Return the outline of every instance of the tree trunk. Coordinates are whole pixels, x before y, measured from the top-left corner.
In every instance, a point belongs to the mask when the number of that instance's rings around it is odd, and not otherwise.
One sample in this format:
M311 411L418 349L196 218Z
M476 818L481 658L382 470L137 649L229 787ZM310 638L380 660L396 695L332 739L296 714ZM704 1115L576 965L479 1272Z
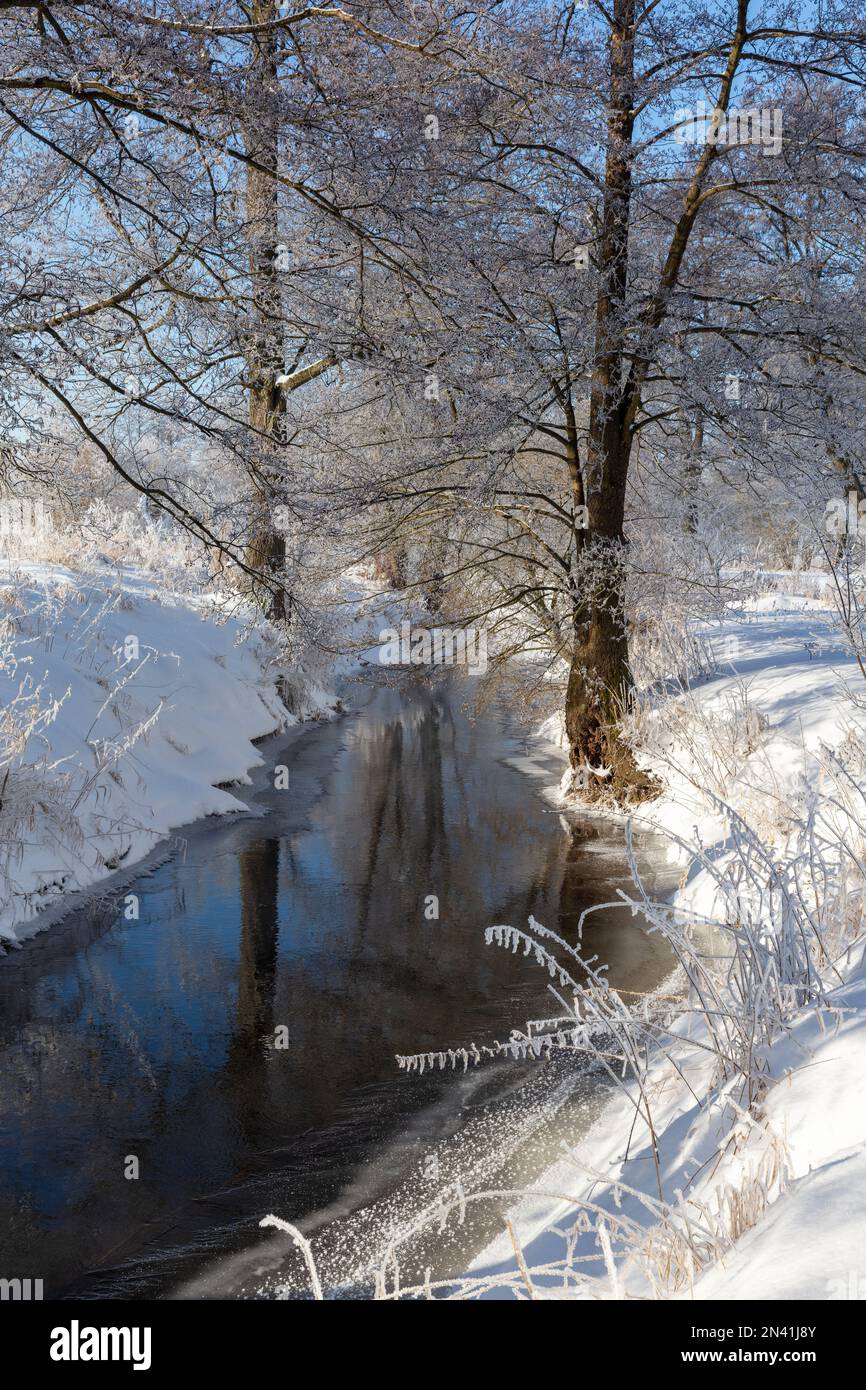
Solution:
M597 249L599 281L586 474L587 533L580 548L574 600L574 645L566 697L566 724L572 767L584 792L594 796L609 788L617 794L647 784L618 735L619 719L632 687L625 620L624 517L627 478L632 442L632 424L626 407L623 328L628 275L634 46L633 29L635 0L616 0L610 50L611 84L602 222Z
M575 645L566 700L566 719L573 769L583 772L601 755L609 786L622 799L649 795L654 790L650 779L638 771L618 732L618 716L632 689L624 608L624 514L627 478L636 421L655 336L664 321L702 201L705 181L721 146L709 139L697 161L673 231L657 289L632 326L632 337L627 346L626 293L628 283L632 140L634 119L634 25L636 0L614 0L610 47L610 93L602 222L598 246L599 283L590 407L587 495L590 534L583 555L595 556L584 595L575 598ZM727 112L748 32L748 0L737 0L735 28L714 109Z
M652 779L640 772L619 734L620 723L632 690L625 608L625 540L623 526L627 453L622 452L608 469L602 485L590 492L588 502L589 525L587 541L582 551L583 583L574 610L575 638L566 697L566 728L576 785L589 800L611 794L622 800L645 798L655 790Z
M268 171L276 172L278 161L278 130L275 100L278 94L276 31L270 29L253 35L249 108L255 119L245 132L246 153L261 167L246 166L246 214L252 299L252 324L246 353L249 384L249 421L255 436L254 447L264 461L257 460L253 472L256 494L251 538L247 550L248 563L264 576L256 594L268 616L275 621L285 621L289 606L285 588L286 537L273 526L273 507L280 500L282 480L279 453L285 442L285 395L276 382L284 370L282 299L279 280L278 184ZM251 23L265 25L278 16L276 0L254 0L250 12Z
M684 413L682 422L681 437L685 454L683 468L683 497L684 501L683 530L687 535L694 535L698 527L700 509L699 504L699 492L703 462L703 422L699 415L694 425Z

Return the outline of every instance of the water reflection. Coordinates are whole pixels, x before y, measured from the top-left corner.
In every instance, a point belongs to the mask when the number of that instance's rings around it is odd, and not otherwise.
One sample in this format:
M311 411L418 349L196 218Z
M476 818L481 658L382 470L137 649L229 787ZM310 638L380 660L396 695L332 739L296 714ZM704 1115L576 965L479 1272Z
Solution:
M247 1144L256 1149L268 1136L267 1111L262 1115L261 1094L267 1088L266 1067L267 1049L275 1044L274 998L277 972L279 856L279 840L262 838L238 854L241 915L236 1018L222 1079L222 1087L229 1100L237 1099L237 1127Z
M502 717L473 718L459 686L381 688L353 718L302 729L270 755L291 768L290 792L275 791L265 779L251 800L261 816L192 830L185 861L168 863L140 880L141 921L127 923L115 903L79 915L0 963L0 1214L3 1276L43 1277L48 1294L73 1291L102 1296L163 1292L210 1257L249 1241L257 1216L273 1208L294 1219L339 1200L362 1170L374 1190L394 1179L403 1145L424 1143L462 1123L455 1077L409 1078L395 1071L394 1054L505 1036L513 1025L551 1012L546 978L521 960L483 945L484 926L535 916L573 936L583 907L609 898L624 873L618 833L581 825L569 831L512 765L521 745ZM668 969L660 944L622 913L591 918L585 930L621 988L650 989ZM124 1158L138 1156L140 1180L124 1178ZM428 896L438 897L439 919L424 916ZM273 1045L279 1028L288 1030L288 1048Z

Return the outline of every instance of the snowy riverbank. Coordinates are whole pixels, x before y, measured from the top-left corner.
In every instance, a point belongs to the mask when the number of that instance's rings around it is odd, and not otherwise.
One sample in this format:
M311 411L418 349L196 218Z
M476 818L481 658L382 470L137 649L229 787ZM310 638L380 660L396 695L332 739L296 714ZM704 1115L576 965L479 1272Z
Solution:
M640 728L648 765L665 778L666 794L644 811L640 821L668 833L683 875L667 920L676 931L687 927L705 957L739 951L753 974L750 997L733 1001L717 1032L694 994L662 1038L640 1081L618 1088L591 1130L510 1213L523 1251L519 1266L510 1234L497 1239L468 1270L469 1295L567 1298L828 1299L866 1296L866 1212L857 1191L866 1167L866 963L863 946L863 795L866 779L863 678L814 584L793 595L791 577L752 599L704 637L719 655L718 669L657 703ZM808 957L816 976L801 1008L783 978L798 951L798 970ZM756 1008L747 1066L739 1055L748 1005Z
M3 612L0 634L0 698L3 707L0 782L0 948L16 944L53 922L69 896L137 863L177 827L201 817L247 810L230 787L248 785L250 770L263 762L253 743L300 718L328 716L335 710L337 678L355 665L353 658L288 663L275 630L242 605L199 596L145 571L101 568L81 569L22 562L9 566L0 584ZM356 638L363 629L364 584L342 585L340 625ZM286 680L292 713L277 694L277 676Z

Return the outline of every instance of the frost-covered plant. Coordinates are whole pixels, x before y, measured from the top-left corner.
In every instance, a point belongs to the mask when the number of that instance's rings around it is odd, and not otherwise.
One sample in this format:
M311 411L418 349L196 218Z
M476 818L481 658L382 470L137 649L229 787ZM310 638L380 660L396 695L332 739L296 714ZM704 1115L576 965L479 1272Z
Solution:
M751 698L748 682L740 678L734 681L721 697L711 702L699 699L689 685L676 681L661 704L655 691L638 696L624 719L624 726L635 747L662 767L678 773L697 788L706 789L710 795L724 800L730 796L749 759L760 750L769 723Z
M58 508L44 511L45 525L39 529L21 529L0 537L0 557L5 559L37 561L42 564L60 564L75 570L99 568L108 565L119 568L134 567L184 591L202 587L208 579L205 551L186 532L162 514L153 514L143 503L133 508L112 506L105 498L94 498L73 522Z
M548 973L559 1012L553 1019L532 1021L501 1042L442 1049L397 1059L406 1071L475 1065L497 1056L544 1059L553 1055L583 1054L624 1089L648 1140L656 1176L654 1195L586 1171L588 1196L533 1190L531 1196L557 1198L571 1207L555 1228L563 1241L562 1257L530 1267L509 1222L515 1265L501 1272L405 1283L400 1273L419 1235L463 1219L472 1203L514 1201L525 1193L516 1191L474 1192L448 1188L392 1237L372 1265L377 1298L474 1298L504 1288L517 1297L623 1298L626 1285L648 1297L667 1297L689 1288L695 1276L753 1226L786 1183L785 1141L768 1127L764 1113L770 1048L808 1007L830 1025L838 1016L832 993L845 954L862 934L866 896L866 777L860 745L849 739L850 747L822 752L784 845L760 836L735 809L716 799L716 810L727 826L723 856L696 842L677 841L711 885L712 907L705 915L654 899L641 882L629 827L626 841L636 892L619 897L669 942L684 993L630 1000L608 984L605 968L532 918L527 929L501 925L486 929L488 944L522 954ZM736 1156L734 1175L711 1182L688 1196L665 1190L654 1108L659 1075L686 1075L690 1059L709 1062L708 1085L697 1100L707 1133L713 1133L716 1159ZM607 903L584 912L577 931L580 942L587 913L611 907ZM591 1194L608 1188L613 1207Z
M16 870L22 862L26 842L40 832L49 844L61 841L73 848L80 848L82 840L81 827L72 810L76 779L73 771L52 756L47 731L53 723L66 696L53 697L26 670L4 636L0 641L0 676L11 679L14 692L0 711L0 907L16 895Z
M672 679L684 689L693 681L709 675L717 669L718 663L710 643L704 634L697 629L689 613L660 610L654 614L645 616L635 622L632 646L632 673L639 689L650 690L659 685L667 687Z
M161 705L144 709L132 695L132 687L149 654L118 668L118 655L105 640L104 626L112 611L121 607L121 592L99 593L95 601L84 591L64 586L39 591L22 581L7 586L7 616L0 626L0 680L6 692L0 715L0 919L21 920L41 908L68 887L76 859L103 871L116 866L124 858L135 826L110 812L110 789L134 746L146 735L159 716ZM40 673L40 654L51 650L59 637L104 693L88 729L82 730L86 755L57 756L51 730L70 692L51 689L48 676ZM27 847L40 846L40 868L22 875ZM109 710L118 731L109 735L100 731L100 719Z
M515 1258L513 1268L432 1279L428 1270L423 1282L404 1281L401 1265L405 1250L420 1233L434 1224L442 1234L451 1222L462 1226L470 1206L513 1202L526 1194L519 1189L499 1189L465 1193L457 1184L400 1230L394 1231L373 1266L374 1297L379 1300L414 1299L468 1300L506 1291L519 1300L544 1298L619 1299L626 1297L626 1279L647 1297L661 1299L690 1290L697 1275L725 1254L742 1234L756 1224L784 1182L785 1156L782 1144L773 1136L757 1160L746 1165L738 1185L721 1184L709 1201L677 1191L669 1201L660 1200L618 1179L611 1185L605 1175L583 1166L573 1154L567 1156L588 1188L602 1191L611 1186L612 1206L542 1185L533 1189L532 1196L568 1205L570 1211L555 1228L563 1246L561 1256L529 1265L510 1219L504 1220ZM311 1249L303 1253L315 1265ZM276 1224L271 1216L260 1224Z

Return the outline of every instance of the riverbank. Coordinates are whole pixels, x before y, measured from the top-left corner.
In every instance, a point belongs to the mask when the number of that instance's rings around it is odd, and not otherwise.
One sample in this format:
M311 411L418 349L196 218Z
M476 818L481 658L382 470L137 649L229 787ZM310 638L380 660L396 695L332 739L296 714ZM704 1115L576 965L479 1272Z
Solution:
M561 1158L509 1214L523 1252L518 1264L510 1234L497 1239L469 1269L464 1292L481 1297L769 1299L862 1297L866 1284L866 1209L858 1188L866 1163L866 973L863 945L864 792L866 787L862 674L843 643L821 592L792 593L791 575L776 590L755 595L708 635L723 655L715 670L646 709L641 728L646 765L665 780L665 796L643 810L638 822L665 832L681 868L680 888L655 924L673 939L683 931L698 944L684 955L694 979L698 957L738 955L743 968L732 976L724 963L715 1006L694 994L658 1039L639 1080L622 1085L584 1140ZM740 1054L748 1008L755 1012L748 1059ZM813 973L798 1007L793 983L805 968Z
M267 1294L307 1297L309 1281L280 1237L274 1249L258 1223L269 1211L297 1224L313 1239L328 1290L369 1290L369 1261L453 1173L481 1183L498 1179L503 1157L534 1177L585 1100L572 1083L564 1095L555 1071L504 1057L489 1069L408 1075L395 1065L395 1055L449 1044L492 1043L547 1007L546 979L484 943L484 924L512 920L524 911L572 926L586 907L609 900L626 877L619 836L588 825L565 828L521 773L522 730L504 708L475 717L459 675L433 683L410 672L398 678L363 679L350 689L351 713L297 725L260 746L266 761L235 794L250 809L182 826L183 849L128 877L123 891L137 898L138 919L127 919L117 887L101 887L82 909L5 958L0 969L0 1219L6 1272L44 1278L46 1298L258 1297L269 1273ZM649 991L670 969L664 945L624 911L605 914L595 941L618 988ZM473 1230L466 1257L496 1229ZM276 784L274 766L288 769L288 789ZM127 1157L138 1160L138 1181L127 1177Z
M311 1071L291 1163L280 1157L274 1181L245 1195L243 1246L267 1210L325 1225L350 1202L358 1230L357 1265L347 1266L341 1248L323 1268L334 1287L365 1262L382 1229L372 1196L393 1180L384 1136L424 1208L435 1188L429 1158L458 1185L465 1175L465 1145L447 1159L443 1135L464 1103L457 1088L422 1133L401 1131L409 1077L395 1075L394 1053L493 1041L551 1006L533 959L513 961L483 939L484 926L565 923L572 934L586 905L595 913L583 940L608 966L614 991L656 993L668 970L650 958L662 937L647 935L625 909L595 912L624 882L624 866L600 815L565 803L548 743L503 736L450 707L446 691L385 683L361 720L321 726L323 747L306 749L284 799L253 742L302 718L333 714L338 696L313 674L285 664L268 627L132 572L104 574L23 565L6 587L6 738L26 729L2 811L24 826L10 874L13 890L5 940L19 942L65 913L80 890L118 879L194 817L215 816L222 880L213 881L214 844L199 843L199 861L156 875L140 907L147 932L128 932L115 903L110 923L87 922L88 998L100 1003L112 1094L123 1079L130 1091L93 1188L115 1180L142 1093L162 1104L156 1076L191 1074L205 1125L216 1059L251 1146L234 1152L221 1134L208 1169L177 1105L178 1147L195 1149L186 1198L234 1181L237 1167L270 1160L257 1139L265 1115L273 1146L287 1141L280 1127L298 1097L297 1076L263 1040L284 1019L292 1019L292 1050ZM666 782L665 796L641 811L640 828L665 834L680 885L659 928L662 936L688 923L699 946L734 929L778 988L778 1001L749 995L756 1022L748 1064L742 1061L742 1014L731 1012L732 1056L724 1059L705 1013L675 1010L642 1075L643 1093L621 1088L579 1143L551 1165L510 1215L526 1267L516 1261L511 1236L492 1242L467 1273L470 1294L541 1297L847 1298L860 1284L866 1222L856 1192L866 1155L866 977L862 947L862 820L855 817L866 782L860 676L819 593L792 594L789 575L703 635L716 661L686 689L669 688L638 715L646 762ZM826 871L809 948L816 975L802 1007L777 971L778 945L812 929L807 874ZM69 960L70 988L41 993L35 980L58 969L48 958L29 962L35 979L9 996L33 1002L53 1056L56 1007L82 987ZM355 633L342 671L358 670L377 629L360 587L343 595L342 625ZM204 992L213 1027L200 1036L199 1001L180 988L170 1040L162 1025L170 981L202 978L202 960L214 971ZM335 1114L316 1141L330 1157L313 1183L306 1141L331 1085ZM79 1127L92 1146L107 1120L87 1107L107 1088L98 1070L83 1089ZM336 964L361 1016L341 1029L330 1014ZM859 854L843 893L827 847L836 832ZM333 1086L372 1019L371 1058ZM546 833L558 817L535 806L525 779L563 810L564 838ZM57 1068L57 1097L67 1095L87 1050ZM748 880L760 857L778 881L767 899ZM315 978L323 990L299 1043L298 1016ZM344 1154L340 1127L349 1105L359 1142ZM276 696L276 674L294 681L292 714ZM384 1094L393 1105L394 1133L380 1134ZM150 1020L152 980L160 979L160 1018ZM281 1243L271 1292L285 1288ZM135 1014L135 1066L129 1062L129 1010ZM30 1023L11 1030L27 1052ZM484 1150L483 1174L497 1173L494 1154ZM252 805L231 790L256 784ZM174 1133L160 1164L177 1162ZM493 767L521 777L495 783ZM45 1140L33 1137L33 1164Z
M248 810L230 788L248 786L250 770L262 763L255 742L298 721L330 716L339 709L338 682L354 665L354 658L291 657L279 633L246 605L138 570L109 566L81 569L22 561L8 566L0 584L4 616L0 639L0 952L55 923L79 893L138 863L178 827L200 818ZM344 585L342 620L353 637L363 625L363 587Z

